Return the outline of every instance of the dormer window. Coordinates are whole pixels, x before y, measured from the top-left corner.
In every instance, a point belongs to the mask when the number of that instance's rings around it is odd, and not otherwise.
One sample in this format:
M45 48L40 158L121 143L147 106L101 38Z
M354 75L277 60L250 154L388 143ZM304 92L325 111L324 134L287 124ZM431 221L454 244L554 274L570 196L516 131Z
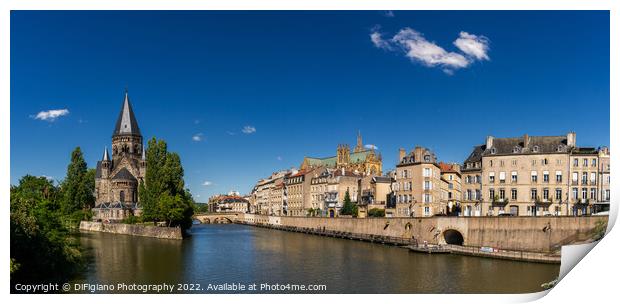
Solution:
M532 149L533 152L539 152L539 147L538 146L534 146Z
M513 153L519 153L520 151L520 150L519 146L515 146L513 149Z
M491 150L491 154L496 154L496 148L492 148Z
M430 162L431 160L430 155L425 155L424 158L425 163L426 162Z
M557 148L557 152L563 152L565 148L564 147L563 145L558 145Z

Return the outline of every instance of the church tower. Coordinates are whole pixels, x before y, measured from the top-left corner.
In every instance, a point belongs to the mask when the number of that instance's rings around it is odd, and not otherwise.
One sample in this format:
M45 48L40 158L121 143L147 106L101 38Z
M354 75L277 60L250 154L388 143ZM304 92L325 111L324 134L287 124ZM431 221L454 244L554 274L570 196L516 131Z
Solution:
M357 140L357 144L354 150L355 153L364 151L364 147L363 146L361 133L362 132L358 131Z
M132 159L141 160L143 151L143 139L129 99L127 89L125 92L125 96L121 111L118 117L112 137L112 157L115 159L123 157L128 157Z

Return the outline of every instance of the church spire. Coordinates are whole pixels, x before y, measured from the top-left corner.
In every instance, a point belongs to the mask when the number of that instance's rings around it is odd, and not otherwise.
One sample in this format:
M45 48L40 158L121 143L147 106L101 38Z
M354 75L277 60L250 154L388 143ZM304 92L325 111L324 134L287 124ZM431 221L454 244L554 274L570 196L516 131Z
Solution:
M132 108L131 104L129 100L128 93L127 89L125 89L125 95L121 111L118 117L113 135L113 136L122 135L136 135L141 136L140 130Z
M102 160L105 161L110 161L109 155L107 149L107 147L105 147L103 156Z
M357 144L354 150L354 152L360 152L364 150L364 148L363 146L361 133L358 129L357 142Z

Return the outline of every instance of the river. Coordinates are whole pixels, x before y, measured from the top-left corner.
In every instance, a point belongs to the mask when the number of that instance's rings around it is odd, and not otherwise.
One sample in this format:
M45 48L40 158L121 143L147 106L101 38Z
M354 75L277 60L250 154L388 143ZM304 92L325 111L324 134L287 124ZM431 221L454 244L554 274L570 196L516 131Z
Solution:
M239 290L212 290L211 287L227 283L248 286L252 284L273 284L324 285L322 293L521 293L541 291L540 285L557 277L560 265L541 264L444 254L431 255L411 252L401 248L358 241L338 239L241 225L229 224L225 225L195 225L191 231L192 236L184 240L168 240L94 232L82 232L80 238L89 258L87 270L73 283L106 284L131 283L144 284L177 283L200 284L199 289L192 292L211 293L222 292L235 293ZM245 290L240 292L269 292L264 290L252 291Z

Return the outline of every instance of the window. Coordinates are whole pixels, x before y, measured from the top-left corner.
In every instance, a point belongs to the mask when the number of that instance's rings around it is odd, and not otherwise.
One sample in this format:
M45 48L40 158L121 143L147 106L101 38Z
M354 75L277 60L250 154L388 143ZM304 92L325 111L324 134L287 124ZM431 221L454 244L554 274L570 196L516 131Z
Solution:
M426 193L425 195L424 193L424 202L429 203L432 201L432 198L430 194Z
M596 190L595 188L591 188L590 191L590 199L595 200L596 200Z
M556 171L556 182L561 183L562 181L562 172L560 171Z
M606 190L605 191L605 199L606 201L610 200L610 190L608 189Z
M583 200L587 199L587 188L582 188L582 199L585 199Z
M431 159L430 155L425 155L424 158L425 163L426 162L430 162L431 160Z
M496 154L496 149L494 148L491 149L491 154Z
M481 190L477 189L475 191L475 198L476 200L481 199Z
M499 190L499 196L500 200L503 200L505 197L505 191L503 188Z
M587 184L587 174L588 173L584 172L582 174L582 184L585 184L583 185Z
M500 172L499 177L500 183L505 183L505 172Z
M494 189L489 189L489 200L493 201L495 196L495 192Z
M585 158L583 160L583 167L587 167L588 165L588 160L589 159Z
M543 165L548 165L548 159L546 158L544 159L543 160Z
M516 171L512 171L511 174L511 182L516 183L518 179L517 173Z
M423 175L424 173L424 177L429 177L431 176L431 172L430 168L424 168Z
M594 158L591 160L591 165L592 167L596 167L597 160Z
M532 166L536 166L537 162L534 158L532 161Z
M537 189L533 188L531 190L531 198L532 200L536 200L537 196Z
M555 195L556 200L561 201L562 197L562 190L558 188L558 189L555 190L556 194Z
M596 173L592 172L590 174L590 180L592 184L595 184L596 180Z
M534 146L532 150L534 152L539 152L539 147L538 146Z
M489 175L489 183L494 183L495 179L495 175L494 172L490 172Z
M578 159L573 159L573 167L578 167L579 161Z
M537 181L537 171L531 171L531 181L534 183L538 182Z
M472 200L472 193L471 189L468 189L467 192L467 200Z
M548 200L549 198L549 189L545 188L543 190L543 198L544 200Z
M513 158L512 162L512 166L517 166L517 160L514 160Z
M476 183L479 184L481 183L481 176L480 175L476 175Z
M515 188L511 189L511 199L514 200L512 201L517 200L517 189L513 189Z
M543 182L548 183L549 181L549 173L548 171L544 171L543 174Z
M489 160L489 167L493 167L493 160Z
M572 195L573 199L576 199L574 200L578 199L578 188L572 188Z
M430 214L430 207L426 206L425 208L424 206L424 214L425 216L429 216Z
M576 183L578 180L578 174L577 172L573 172L572 177L572 181Z
M500 167L504 167L504 160L500 160Z
M424 190L430 190L431 188L431 182L429 181L424 181Z

